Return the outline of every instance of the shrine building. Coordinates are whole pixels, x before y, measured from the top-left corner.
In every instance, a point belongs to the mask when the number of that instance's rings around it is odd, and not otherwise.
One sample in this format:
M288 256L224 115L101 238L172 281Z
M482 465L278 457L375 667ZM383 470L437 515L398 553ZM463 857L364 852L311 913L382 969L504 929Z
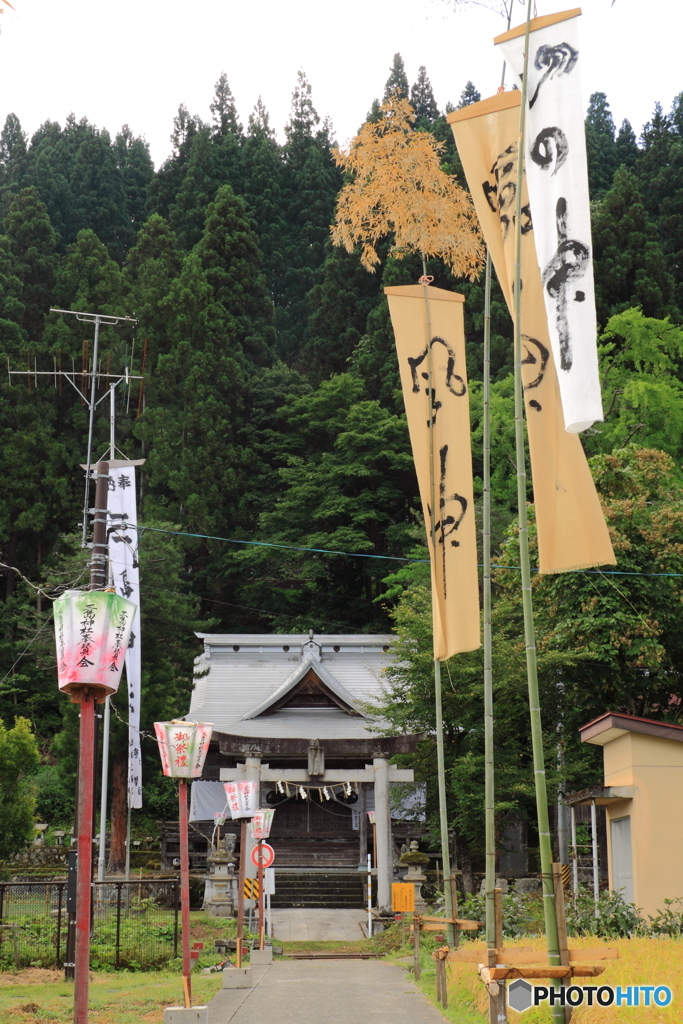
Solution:
M226 808L224 782L245 778L260 782L260 806L276 808L269 841L276 851L276 877L284 884L288 872L313 884L320 874L347 875L362 900L361 870L366 870L368 852L376 865L376 906L389 907L399 844L424 833L424 816L412 769L400 769L388 762L393 755L411 753L426 734L382 735L387 727L370 707L383 693L385 671L391 662L392 635L314 635L312 631L307 635L198 635L205 647L196 661L195 682L188 719L213 723L213 738L201 780L192 784L191 818L194 828L210 838L215 814Z

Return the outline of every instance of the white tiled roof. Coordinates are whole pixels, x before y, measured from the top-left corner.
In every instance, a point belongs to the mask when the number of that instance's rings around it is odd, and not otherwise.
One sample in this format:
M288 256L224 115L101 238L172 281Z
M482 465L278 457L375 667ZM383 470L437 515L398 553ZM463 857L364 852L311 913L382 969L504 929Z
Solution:
M314 652L313 667L319 655L325 675L331 675L355 702L371 701L381 694L383 673L391 661L390 645L396 639L391 635L316 635L312 639L307 635L252 635L197 634L204 642L204 651L196 660L194 689L189 712L189 718L213 723L214 731L247 736L368 738L370 722L338 710L283 709L269 715L247 720L246 716L269 701L275 693Z

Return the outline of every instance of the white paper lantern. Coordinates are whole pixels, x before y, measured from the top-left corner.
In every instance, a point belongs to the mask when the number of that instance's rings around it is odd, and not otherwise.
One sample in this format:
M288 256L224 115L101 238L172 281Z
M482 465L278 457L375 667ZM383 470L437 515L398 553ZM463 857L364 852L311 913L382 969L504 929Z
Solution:
M213 724L179 720L173 720L169 722L155 722L154 726L159 749L163 772L166 776L180 778L196 778L201 776L212 733Z
M87 688L95 689L103 699L118 690L136 605L113 591L82 591L72 590L65 593L53 603L57 656L58 686L65 693L75 693Z
M233 819L253 817L257 809L258 783L254 781L240 780L241 781L224 783L229 808Z

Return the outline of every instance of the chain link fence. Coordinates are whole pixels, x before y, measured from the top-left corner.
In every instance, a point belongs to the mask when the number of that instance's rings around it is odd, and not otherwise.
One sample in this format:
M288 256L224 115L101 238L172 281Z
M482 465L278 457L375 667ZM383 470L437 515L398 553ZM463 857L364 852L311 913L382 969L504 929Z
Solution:
M141 969L162 966L179 954L179 884L177 880L93 882L91 953L91 968L117 969L124 968ZM70 962L69 920L73 917L73 896L66 881L0 883L0 970L11 970L31 966L59 968Z

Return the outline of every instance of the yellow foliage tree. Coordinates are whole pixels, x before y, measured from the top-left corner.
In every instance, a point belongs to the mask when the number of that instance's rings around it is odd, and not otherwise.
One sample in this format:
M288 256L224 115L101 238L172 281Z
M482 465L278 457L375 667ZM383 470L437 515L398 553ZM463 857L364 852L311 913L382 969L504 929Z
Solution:
M381 106L382 117L375 123L365 123L347 151L336 149L333 154L337 165L353 175L353 180L343 187L338 197L335 222L331 228L334 245L343 245L349 253L360 243L362 265L372 273L379 262L376 244L393 232L392 256L400 259L407 251L442 258L456 276L475 278L483 266L484 252L475 212L469 196L452 176L445 174L440 167L439 154L444 147L431 134L414 130L414 111L408 101L395 94Z

